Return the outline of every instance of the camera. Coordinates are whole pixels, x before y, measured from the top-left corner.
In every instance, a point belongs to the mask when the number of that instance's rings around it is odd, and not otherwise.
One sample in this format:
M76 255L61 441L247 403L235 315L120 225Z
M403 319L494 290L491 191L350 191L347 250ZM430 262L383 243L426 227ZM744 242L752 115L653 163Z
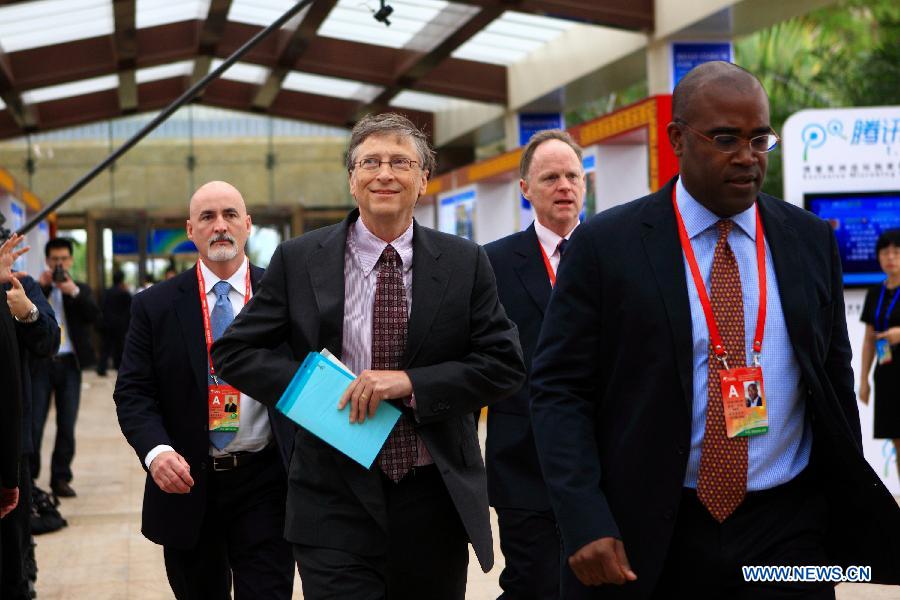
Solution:
M391 24L388 18L393 12L394 10L392 6L386 4L384 0L380 0L380 9L374 13L373 17L376 21L383 22L386 26L390 26Z
M61 283L66 281L68 277L66 272L62 265L57 264L55 267L52 274L52 281L57 283Z

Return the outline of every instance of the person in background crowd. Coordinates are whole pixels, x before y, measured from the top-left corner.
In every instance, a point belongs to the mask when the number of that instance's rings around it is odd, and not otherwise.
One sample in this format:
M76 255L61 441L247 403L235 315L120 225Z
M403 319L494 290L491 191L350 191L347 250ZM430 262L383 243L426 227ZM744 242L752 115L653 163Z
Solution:
M859 392L860 401L867 405L871 394L869 375L874 364L874 382L875 386L874 403L874 437L880 439L892 439L895 451L896 465L900 474L900 400L900 228L883 231L876 243L876 252L879 264L886 277L883 283L868 290L860 318L866 325L861 355L861 378Z
M99 327L102 340L101 354L97 366L97 375L105 376L111 358L114 369L118 370L124 345L125 336L127 332L130 315L132 296L125 283L125 274L120 269L113 272L113 285L104 291L101 303L101 310L103 317Z
M41 273L39 283L53 310L61 332L59 349L55 356L35 364L33 383L34 416L33 431L34 456L31 466L33 480L39 477L41 444L52 397L56 408L57 431L50 467L50 488L59 497L73 497L77 494L71 485L73 477L71 465L75 454L75 431L81 392L82 370L92 367L96 361L92 344L90 326L100 318L101 313L89 285L73 280L69 272L72 268L74 247L71 240L63 238L49 240L45 246L46 270Z

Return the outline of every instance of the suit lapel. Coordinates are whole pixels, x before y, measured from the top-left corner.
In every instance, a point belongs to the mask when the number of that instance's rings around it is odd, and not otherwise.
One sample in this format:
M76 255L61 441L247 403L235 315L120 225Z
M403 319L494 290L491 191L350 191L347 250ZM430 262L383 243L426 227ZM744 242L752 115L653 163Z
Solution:
M682 386L683 397L690 411L693 400L693 379L691 314L681 248L678 238L676 220L670 201L675 179L655 194L650 202L646 205L642 219L644 227L643 244L662 298L668 318L674 344L674 353Z
M199 389L205 392L208 385L208 358L204 340L203 320L199 298L199 290L196 269L193 268L179 276L180 280L178 294L174 302L175 312L180 323L180 327L192 369Z
M520 260L514 269L529 295L543 314L550 297L551 288L547 271L542 255L538 238L533 223L529 228L520 234L517 239L517 245L514 251Z
M803 293L808 289L808 274L801 264L801 256L800 237L796 231L771 205L772 200L760 197L758 203L762 220L778 283L779 296L785 321L795 354L799 360L806 361L810 355L810 350L813 346L813 333L811 327L810 310L816 308L809 305Z
M408 326L407 346L403 363L405 369L412 363L425 339L442 302L449 279L449 274L439 262L441 252L435 243L432 233L414 222L413 241L413 264L412 309Z
M340 357L342 352L342 336L344 305L344 259L348 228L358 217L358 210L354 210L330 235L321 242L317 251L313 252L308 260L307 267L317 304L319 333L316 351L326 348L336 356Z

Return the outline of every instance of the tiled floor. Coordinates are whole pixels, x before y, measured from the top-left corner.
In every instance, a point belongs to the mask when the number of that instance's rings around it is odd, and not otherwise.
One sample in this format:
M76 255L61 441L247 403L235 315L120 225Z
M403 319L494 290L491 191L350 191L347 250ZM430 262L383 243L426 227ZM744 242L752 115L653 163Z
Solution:
M77 432L77 450L74 468L77 498L64 500L60 509L70 525L62 531L37 537L38 595L39 600L159 600L172 598L165 575L161 549L140 535L140 515L145 475L134 453L126 443L117 424L112 396L114 373L108 378L99 378L92 373L86 373ZM467 599L484 600L496 598L499 592L497 577L502 569L503 557L496 548L497 563L490 573L482 574L473 556L470 563ZM900 588L843 584L838 587L838 600L900 600ZM44 438L44 474L55 429L52 412ZM294 599L302 598L298 579L295 583ZM48 486L45 475L39 485Z

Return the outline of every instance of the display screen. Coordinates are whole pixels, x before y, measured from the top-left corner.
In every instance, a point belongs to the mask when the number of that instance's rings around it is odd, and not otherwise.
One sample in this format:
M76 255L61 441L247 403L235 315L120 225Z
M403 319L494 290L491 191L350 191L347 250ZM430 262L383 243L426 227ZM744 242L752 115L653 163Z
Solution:
M835 232L843 267L844 285L848 287L868 286L881 282L885 276L880 268L875 251L876 240L885 229L900 228L900 191L880 192L808 193L804 197L805 207L831 224Z

